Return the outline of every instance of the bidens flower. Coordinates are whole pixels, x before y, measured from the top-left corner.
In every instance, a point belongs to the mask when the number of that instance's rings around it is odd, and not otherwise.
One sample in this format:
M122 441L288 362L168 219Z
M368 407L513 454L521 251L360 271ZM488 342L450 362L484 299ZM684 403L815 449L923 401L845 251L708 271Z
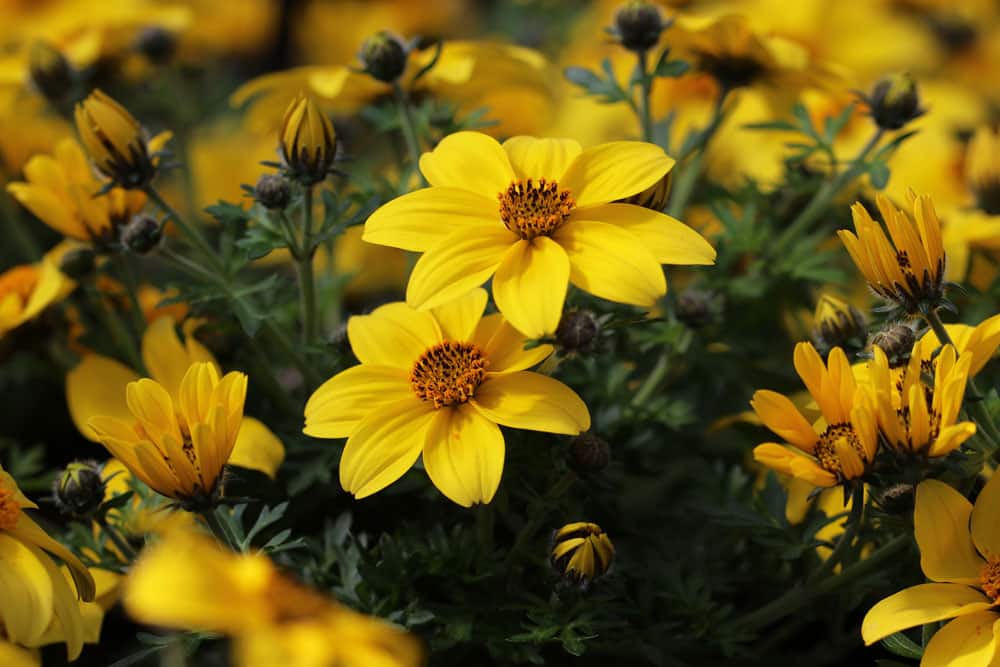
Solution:
M331 122L310 97L299 96L289 104L284 115L280 132L280 150L282 159L290 177L299 180L306 185L312 185L325 179L335 158L336 136Z
M421 156L420 169L432 187L401 196L378 209L365 223L365 241L424 253L415 265L407 289L407 303L414 308L429 309L456 298L491 278L494 301L504 316L517 330L534 339L554 331L559 323L569 282L595 295L616 302L650 307L667 291L661 264L713 264L716 250L695 231L675 219L639 206L615 202L641 192L659 182L675 163L656 145L639 142L612 142L584 150L575 140L514 137L501 145L486 134L463 131L446 137L434 150Z
M430 312L416 311L401 302L384 305L367 316L352 317L348 323L348 339L361 364L332 377L311 396L305 407L305 434L321 438L348 438L339 467L341 485L359 499L376 493L401 477L422 454L424 466L434 485L451 500L464 506L491 501L498 487L505 459L504 439L498 425L574 436L590 427L590 416L582 400L565 385L547 376L525 371L551 354L549 345L523 350L524 340L499 314L482 317L488 295L482 289L477 289Z
M798 343L794 353L794 366L821 411L823 419L814 425L810 424L788 397L769 390L756 391L750 404L765 425L788 442L790 446L765 442L754 449L754 459L775 470L809 482L819 487L829 487L862 477L874 459L878 445L876 419L870 395L858 387L849 362L841 348L834 348L829 354L827 367L811 343Z
M615 549L609 537L597 524L585 522L576 522L565 525L555 533L551 553L551 562L557 571L571 580L585 587L608 571L615 557Z
M243 417L243 408L247 386L247 376L239 372L231 372L220 378L218 370L212 362L199 362L191 365L181 380L177 394L173 397L160 383L148 378L129 383L126 388L126 400L133 419L129 421L110 416L95 416L88 421L101 443L137 477L160 494L180 501L185 508L198 509L210 503L217 492L220 475L234 448Z
M75 110L75 121L80 138L97 170L116 184L127 189L140 189L151 181L156 172L156 165L152 156L160 142L150 145L147 141L145 133L138 121L121 105L100 90L96 88L85 100L77 104Z
M998 643L995 633L999 628L1000 614L995 610L1000 598L1000 526L1000 476L994 475L979 494L974 507L966 498L949 486L937 480L926 480L917 485L914 517L915 538L920 551L922 572L931 582L907 588L879 602L864 616L862 635L867 646L904 629L945 620L950 621L937 632L926 646L921 663L925 667L944 665L990 665L996 659Z

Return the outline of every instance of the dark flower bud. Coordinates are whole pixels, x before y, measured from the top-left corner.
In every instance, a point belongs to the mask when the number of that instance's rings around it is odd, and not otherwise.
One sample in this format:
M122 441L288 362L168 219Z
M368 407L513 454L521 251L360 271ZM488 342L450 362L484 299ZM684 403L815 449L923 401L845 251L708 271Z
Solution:
M59 270L68 277L72 279L77 280L84 278L92 274L96 265L96 253L91 247L82 245L73 247L65 252L60 259L59 264Z
M585 432L576 437L571 443L569 449L568 464L576 472L581 474L601 472L608 464L610 459L609 445L605 440L589 432Z
M585 522L576 522L565 525L554 533L551 551L551 562L556 571L570 581L585 589L589 586L591 582L605 574L611 566L615 555L615 549L609 537L597 524Z
M688 288L678 296L676 304L676 314L678 319L692 329L699 329L714 323L720 315L721 307L719 297L715 292L697 288Z
M146 254L155 248L162 237L162 227L151 215L140 214L133 217L128 224L123 227L121 234L121 243L130 251L137 254Z
M614 25L612 32L624 48L636 52L646 52L657 44L663 31L670 24L663 19L658 7L653 4L639 0L634 0L618 9L614 18Z
M37 90L47 99L53 102L57 102L64 99L72 87L75 74L73 68L62 52L45 42L39 41L31 45L29 52L29 72L31 81Z
M881 128L888 130L897 130L923 114L925 110L920 108L920 103L918 89L915 81L908 73L896 73L888 76L880 80L865 99L870 108L870 114L876 124Z
M279 135L281 155L288 175L307 186L312 186L326 178L335 159L336 151L336 134L332 123L311 97L299 96L292 101L286 110Z
M895 484L885 489L875 497L875 503L886 513L899 516L908 514L913 511L915 504L915 490L914 486L907 484Z
M592 349L595 341L600 332L600 326L593 312L586 310L571 310L563 313L555 333L556 342L559 346L568 351L586 352Z
M359 57L364 67L364 71L377 80L387 83L392 83L398 80L405 70L407 62L407 50L399 39L387 31L380 31L363 43Z
M266 208L272 210L280 210L287 207L291 199L291 189L288 181L279 175L273 174L264 174L259 179L254 189L254 199Z
M889 325L880 331L876 332L871 338L871 344L880 347L886 355L891 368L898 368L908 363L916 340L916 334L912 327L904 323L897 323Z
M148 26L139 32L133 44L134 50L142 55L152 63L158 65L168 64L176 51L177 43L176 35L161 26Z
M53 482L53 494L59 509L64 514L80 518L88 516L94 512L102 503L105 495L105 483L101 476L101 469L95 461L78 461L69 464L58 478Z

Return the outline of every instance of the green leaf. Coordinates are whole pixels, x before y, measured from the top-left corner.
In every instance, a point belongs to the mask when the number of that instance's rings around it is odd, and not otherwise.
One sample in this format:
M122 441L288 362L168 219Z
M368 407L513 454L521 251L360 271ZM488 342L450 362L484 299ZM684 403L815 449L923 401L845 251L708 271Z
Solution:
M670 78L677 78L687 73L690 69L690 64L682 60L674 60L670 61L661 61L654 70L653 75L657 77Z
M627 96L615 79L613 68L609 59L605 59L602 63L602 68L604 72L604 77L588 69L580 67L569 67L564 70L564 76L572 83L584 89L588 94L598 97L602 103L612 103L627 100Z
M870 164L868 170L869 179L872 187L880 190L885 188L890 178L890 170L887 164L881 160Z
M898 632L880 641L882 646L892 653L901 657L916 659L922 658L923 654L923 648L908 638L902 632Z

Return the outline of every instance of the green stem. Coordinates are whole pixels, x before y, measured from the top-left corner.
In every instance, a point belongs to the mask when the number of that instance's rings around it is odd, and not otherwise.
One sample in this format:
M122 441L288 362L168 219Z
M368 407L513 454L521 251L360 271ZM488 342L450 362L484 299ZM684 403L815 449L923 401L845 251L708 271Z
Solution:
M190 223L177 213L159 194L150 184L143 189L147 195L174 223L192 245L202 254L213 270L217 271L221 275L224 271L224 267L220 258L196 225Z
M229 529L219 517L216 512L216 508L213 507L200 513L213 534L218 540L234 551L239 551L239 545Z
M315 250L312 237L313 215L313 186L306 186L304 194L302 222L303 234L302 251L296 259L300 297L300 304L302 324L302 343L308 345L315 341L317 332L316 294L313 264L313 257Z
M702 172L707 146L718 129L723 117L724 104L729 92L728 88L721 88L717 98L711 120L701 132L698 141L685 152L678 157L678 162L689 160L684 168L675 179L669 205L667 209L667 214L676 217L682 214L693 194L695 185Z
M530 517L517 535L513 545L507 555L506 562L508 567L520 552L533 537L537 531L547 519L548 515L546 510L550 507L569 490L572 485L578 478L573 471L567 470L563 475L538 502L538 507L530 513Z
M398 82L393 82L393 95L399 112L402 129L412 165L419 175L424 186L427 187L427 181L419 171L419 163L421 152L418 136L407 96Z
M834 548L828 557L810 578L809 581L815 581L823 578L833 571L842 560L852 545L862 523L865 500L864 495L864 486L861 482L855 486L852 496L850 512L842 532Z
M966 409L983 430L993 449L993 456L996 460L1000 455L1000 433L983 401L983 395L971 374L968 378ZM936 335L941 344L955 346L936 309L930 309L922 315Z
M136 343L128 329L107 303L98 289L92 284L87 284L84 289L103 326L111 336L117 346L125 356L127 361L133 369L142 369L143 365Z
M123 536L118 533L117 529L108 523L106 519L102 518L97 521L104 535L107 536L128 562L129 565L136 560L137 553Z
M654 142L653 123L650 102L652 79L649 75L648 70L647 55L647 51L641 51L637 53L637 69L641 72L640 85L639 118L644 141L649 142Z
M632 398L632 406L639 407L646 403L662 381L669 367L669 355L664 351L660 356L650 373L639 389Z
M146 325L142 308L138 297L137 282L134 271L129 263L128 257L121 253L115 253L113 260L117 268L121 281L124 286L131 310L133 325L140 334L144 330Z

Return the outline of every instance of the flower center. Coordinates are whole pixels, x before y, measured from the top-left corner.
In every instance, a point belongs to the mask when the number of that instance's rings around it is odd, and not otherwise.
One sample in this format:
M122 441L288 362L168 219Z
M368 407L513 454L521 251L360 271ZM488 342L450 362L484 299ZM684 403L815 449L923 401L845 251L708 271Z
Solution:
M429 349L418 359L410 373L410 381L415 394L422 400L432 402L435 408L463 403L473 396L475 391L485 378L488 362L478 347L471 343L446 341Z
M34 266L27 265L16 267L0 275L0 301L10 294L18 295L22 306L28 301L38 281L38 272Z
M0 530L12 530L17 524L21 510L13 491L0 487Z
M866 452L857 434L849 423L836 423L828 426L819 439L815 447L815 455L824 469L842 479L854 479L864 473L864 464L868 463ZM852 450L863 466L858 470L857 461L849 455ZM846 453L848 461L843 457Z
M993 602L997 602L1000 597L1000 555L994 554L989 557L980 572L980 586L983 591Z
M576 204L568 189L559 189L557 182L541 178L536 184L532 179L513 181L507 190L498 194L500 216L506 227L524 239L529 240L538 236L549 235L556 231L566 220Z

